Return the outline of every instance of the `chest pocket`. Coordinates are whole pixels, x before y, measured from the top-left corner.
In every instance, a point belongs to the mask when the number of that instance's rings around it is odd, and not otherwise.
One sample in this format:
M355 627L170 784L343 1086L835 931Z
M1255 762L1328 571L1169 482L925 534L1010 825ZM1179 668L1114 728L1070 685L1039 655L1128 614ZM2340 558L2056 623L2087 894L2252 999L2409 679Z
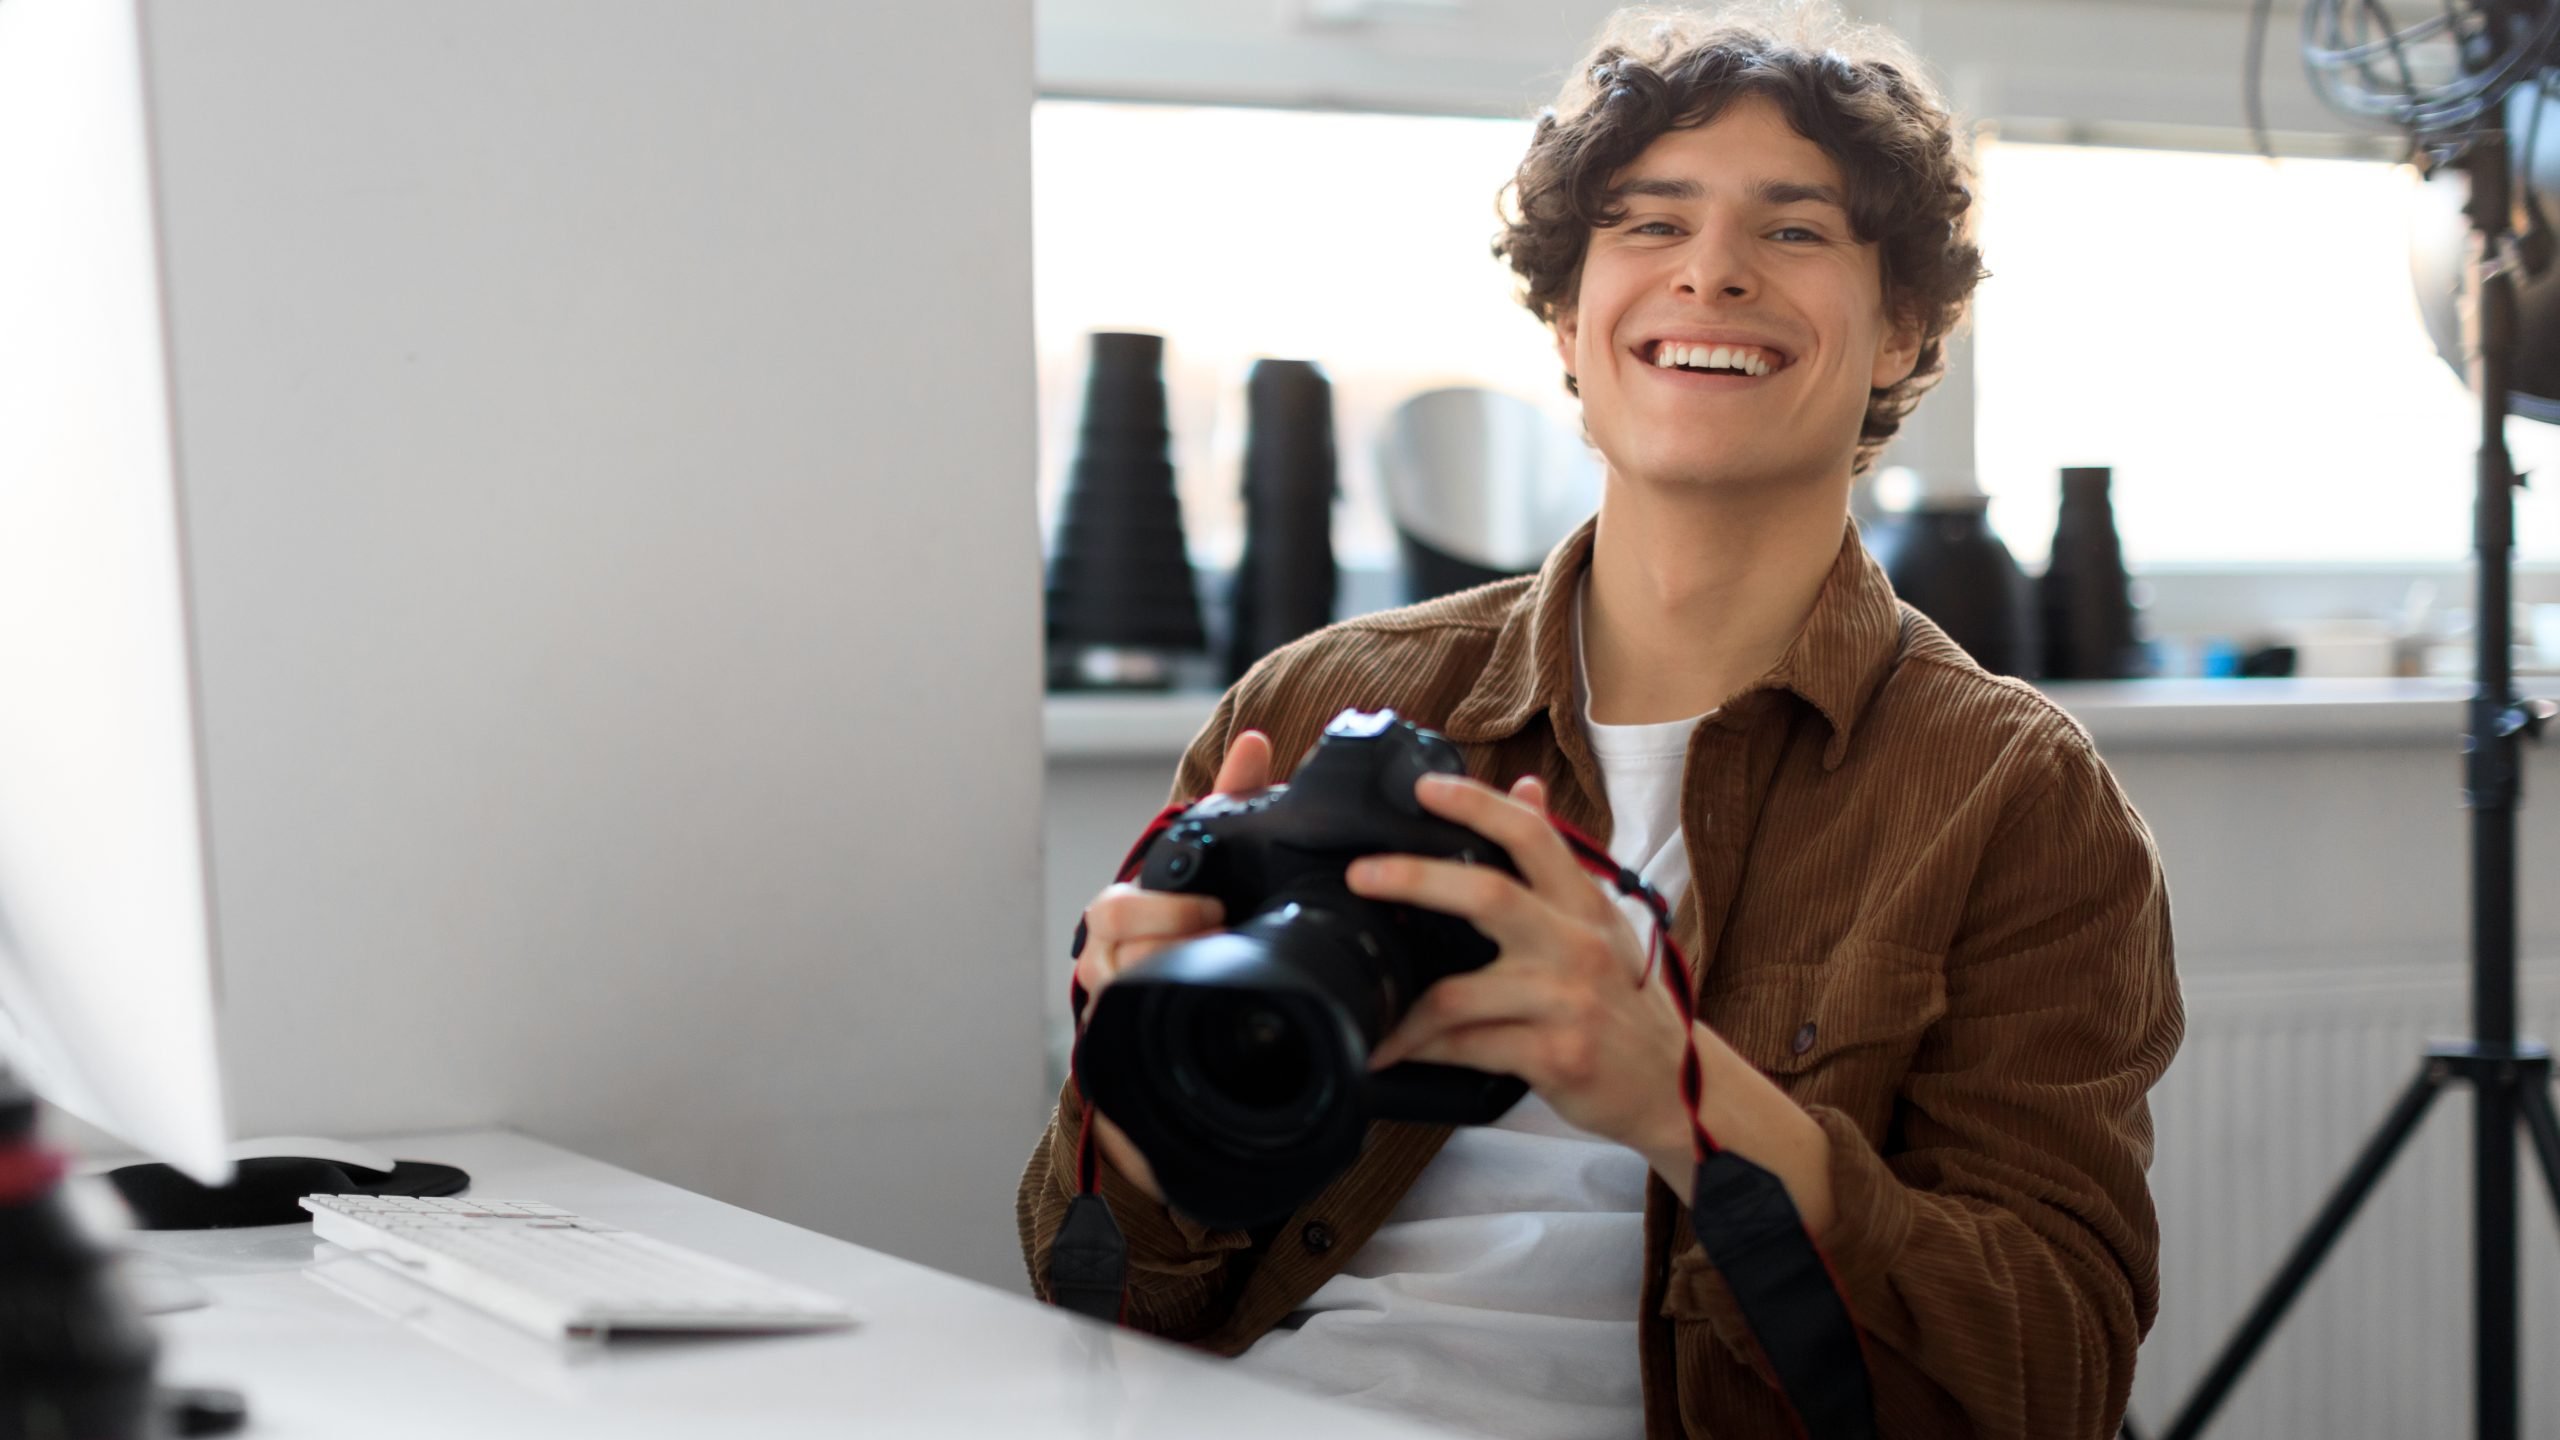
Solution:
M1923 1036L1946 1010L1942 961L1927 952L1879 942L1857 942L1839 947L1817 964L1759 967L1704 997L1700 1016L1739 1053L1801 1104L1828 1104L1853 1116L1869 1139L1881 1141L1895 1095Z

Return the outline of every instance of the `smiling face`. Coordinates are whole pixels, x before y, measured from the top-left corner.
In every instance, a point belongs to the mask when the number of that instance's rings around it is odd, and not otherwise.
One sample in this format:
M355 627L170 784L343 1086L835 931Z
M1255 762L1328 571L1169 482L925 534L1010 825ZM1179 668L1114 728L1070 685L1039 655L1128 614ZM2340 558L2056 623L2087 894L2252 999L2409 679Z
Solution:
M1871 392L1910 375L1920 347L1916 327L1894 324L1885 312L1878 249L1851 229L1840 169L1820 147L1795 131L1772 101L1746 96L1706 124L1660 135L1611 182L1625 218L1591 233L1574 304L1557 317L1558 348L1582 398L1586 429L1616 476L1640 483L1736 490L1777 486L1845 490Z

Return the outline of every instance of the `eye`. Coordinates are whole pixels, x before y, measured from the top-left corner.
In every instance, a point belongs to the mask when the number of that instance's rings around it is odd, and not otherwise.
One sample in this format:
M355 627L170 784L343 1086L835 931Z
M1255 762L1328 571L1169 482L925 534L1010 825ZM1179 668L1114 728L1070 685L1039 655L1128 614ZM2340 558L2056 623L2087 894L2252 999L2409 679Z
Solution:
M1668 221L1662 220L1646 221L1628 228L1627 234L1677 234L1677 227Z
M1793 243L1820 243L1825 237L1819 232L1803 226L1784 226L1773 232L1771 239L1789 240Z

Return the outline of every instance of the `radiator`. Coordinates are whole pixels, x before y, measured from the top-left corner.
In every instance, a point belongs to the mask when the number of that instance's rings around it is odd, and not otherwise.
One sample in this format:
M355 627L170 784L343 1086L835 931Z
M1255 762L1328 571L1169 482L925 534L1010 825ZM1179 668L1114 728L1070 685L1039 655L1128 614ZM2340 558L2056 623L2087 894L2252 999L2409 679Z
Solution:
M2352 1158L2412 1077L2427 1040L2467 1030L2467 971L2457 965L2319 973L2278 970L2188 979L2188 1037L2180 1057L2153 1095L2158 1141L2152 1177L2162 1230L2162 1312L2141 1356L2132 1408L2146 1436L2163 1429ZM2471 1433L2470 1098L2464 1086L2448 1088L2206 1432L2212 1436L2387 1440ZM2524 1266L2521 1346L2524 1435L2560 1436L2560 1211L2527 1146L2519 1143L2519 1217ZM2535 964L2521 986L2520 1027L2525 1034L2560 1041L2560 965Z

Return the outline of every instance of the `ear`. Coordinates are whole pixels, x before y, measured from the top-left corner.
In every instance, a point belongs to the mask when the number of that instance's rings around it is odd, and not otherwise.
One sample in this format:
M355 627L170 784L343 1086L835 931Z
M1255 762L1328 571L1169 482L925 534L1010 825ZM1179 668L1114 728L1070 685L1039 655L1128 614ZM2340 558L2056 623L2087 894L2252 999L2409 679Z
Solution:
M1569 307L1560 311L1553 325L1558 355L1568 378L1574 376L1576 364L1575 346L1578 335L1578 310Z
M1889 318L1889 324L1880 337L1870 387L1881 391L1900 383L1914 372L1922 345L1921 327L1917 317Z

